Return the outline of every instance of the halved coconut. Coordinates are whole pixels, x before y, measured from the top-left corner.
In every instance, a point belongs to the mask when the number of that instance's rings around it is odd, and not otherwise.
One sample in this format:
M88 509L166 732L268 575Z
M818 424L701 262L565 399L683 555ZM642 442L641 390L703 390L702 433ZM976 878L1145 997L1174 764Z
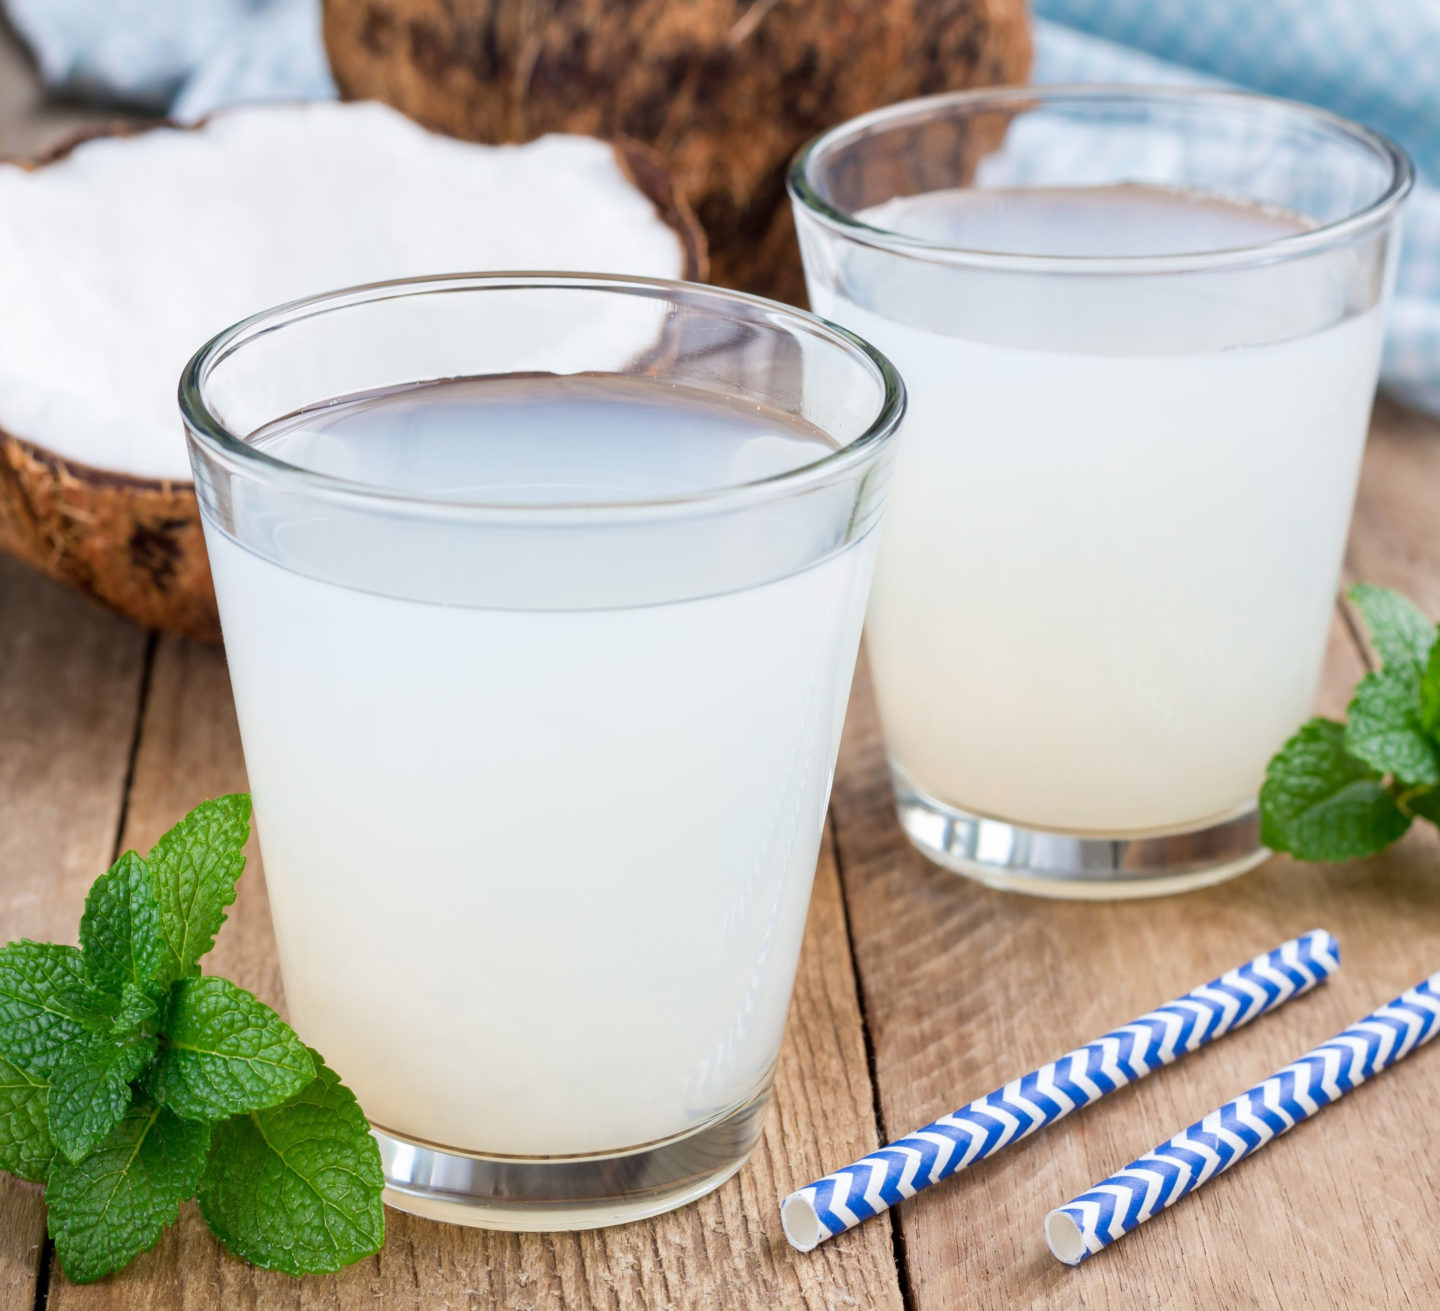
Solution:
M167 125L82 139L37 162L0 163L0 299L8 328L0 338L0 547L147 626L214 639L219 630L175 391L189 355L214 333L252 312L295 298L349 285L412 275L524 268L703 278L706 261L703 236L655 157L642 146L554 135L525 146L482 147L433 134L377 103L251 107L224 113L190 129Z

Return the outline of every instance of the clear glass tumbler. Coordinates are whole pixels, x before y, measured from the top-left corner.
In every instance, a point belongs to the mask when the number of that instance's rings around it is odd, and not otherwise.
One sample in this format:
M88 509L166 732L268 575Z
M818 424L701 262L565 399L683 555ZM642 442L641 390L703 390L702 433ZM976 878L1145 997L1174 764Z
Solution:
M1301 105L1223 91L1017 88L943 96L882 109L823 134L797 156L789 180L813 309L879 345L904 376L911 401L867 618L867 642L901 824L931 860L999 887L1073 898L1145 895L1219 882L1263 860L1255 801L1268 759L1312 708L1372 399L1409 163L1394 146L1358 126Z
M187 366L180 393L229 660L291 1021L354 1089L379 1138L391 1205L434 1218L506 1229L582 1229L655 1214L704 1194L738 1169L758 1139L785 1022L865 602L902 387L888 362L856 338L797 310L711 288L635 279L521 273L437 278L340 291L261 314L217 336Z

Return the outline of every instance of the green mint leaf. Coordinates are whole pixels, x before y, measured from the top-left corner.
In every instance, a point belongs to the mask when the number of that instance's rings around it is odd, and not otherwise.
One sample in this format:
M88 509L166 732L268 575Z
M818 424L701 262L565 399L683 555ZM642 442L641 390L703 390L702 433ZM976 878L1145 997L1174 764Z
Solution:
M1418 670L1424 667L1436 642L1436 626L1407 598L1391 590L1367 584L1360 584L1349 588L1348 596L1358 609L1369 631L1374 646L1385 667Z
M140 1095L108 1137L92 1153L76 1164L58 1156L52 1165L47 1188L48 1226L62 1269L71 1280L85 1284L120 1269L155 1244L165 1226L176 1221L179 1204L193 1195L204 1169L210 1138L210 1126L185 1121Z
M1270 762L1260 796L1262 842L1273 850L1290 852L1299 859L1336 861L1363 857L1383 848L1404 834L1411 820L1388 795L1376 771L1346 752L1344 725L1317 717L1302 727Z
M56 1147L72 1162L80 1160L116 1127L133 1101L130 1084L155 1057L159 1039L153 1035L130 1034L118 1039L102 1035L73 1046L51 1075L47 1106L49 1128Z
M144 860L135 852L127 852L91 886L80 925L79 937L87 973L98 987L118 997L126 983L141 991L154 994L161 991L159 974L162 950L159 913Z
M282 1106L233 1118L215 1126L210 1157L197 1197L208 1226L230 1251L260 1267L296 1274L332 1272L377 1252L384 1240L383 1179L378 1150L356 1100L314 1050L310 1052L318 1075L296 1098Z
M46 1114L47 1084L0 1058L0 1169L32 1182L45 1182L54 1152Z
M1426 671L1437 651L1436 628L1407 598L1386 589L1361 584L1350 589L1349 596L1360 611L1384 667L1365 676L1357 686L1347 714L1346 751L1383 774L1389 773L1408 786L1440 785L1440 761L1424 721Z
M1433 740L1440 741L1440 642L1431 648L1429 657L1421 676L1419 695L1421 725Z
M117 1039L158 1032L159 1022L159 1005L156 1000L128 982L122 986L118 1009L111 1023L111 1035Z
M94 1034L72 1044L51 1075L47 1106L47 1120L56 1146L72 1161L79 1160L114 1128L133 1100L130 1084L153 1062L158 1050L159 1009L155 1000L127 980L122 984L118 1010L106 1033Z
M1410 813L1440 826L1440 788L1432 788L1402 795L1401 805Z
M98 992L85 975L81 951L74 947L23 940L0 949L0 1056L29 1074L46 1081L72 1045L98 1033L108 1032L116 1001Z
M175 987L166 1031L167 1047L151 1073L148 1086L155 1099L183 1118L212 1121L233 1115L277 1106L302 1090L315 1079L316 1071L307 1048L275 1012L244 990L220 977L206 976L182 981Z
M249 836L250 802L248 795L237 794L202 803L159 840L145 859L158 909L161 939L160 979L167 984L192 974L200 958L211 949L228 907L235 899L235 884L245 865L242 850Z
M1412 667L1387 664L1384 669L1366 674L1356 687L1347 715L1344 745L1349 753L1381 773L1391 773L1408 785L1432 786L1440 784L1440 766L1435 747L1422 725L1420 711L1420 674Z

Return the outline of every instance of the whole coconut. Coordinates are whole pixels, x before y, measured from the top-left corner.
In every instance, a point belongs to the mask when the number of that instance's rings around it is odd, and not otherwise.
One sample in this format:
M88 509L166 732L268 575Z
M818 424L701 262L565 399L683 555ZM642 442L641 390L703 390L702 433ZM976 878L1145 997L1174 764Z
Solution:
M325 37L333 72L345 96L385 100L430 127L482 142L520 141L556 130L638 139L658 149L709 236L714 281L792 300L802 296L803 282L782 180L786 163L807 138L852 116L895 101L953 89L1023 81L1031 55L1024 0L325 0Z

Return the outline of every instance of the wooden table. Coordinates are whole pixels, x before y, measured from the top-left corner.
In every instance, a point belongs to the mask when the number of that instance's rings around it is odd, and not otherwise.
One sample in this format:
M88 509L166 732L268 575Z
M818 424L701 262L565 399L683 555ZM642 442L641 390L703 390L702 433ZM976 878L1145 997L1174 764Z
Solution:
M904 841L893 816L871 695L863 669L857 679L773 1106L763 1141L748 1166L715 1194L675 1214L607 1232L515 1236L452 1228L391 1212L385 1250L337 1276L299 1280L255 1270L224 1254L189 1204L158 1246L121 1275L81 1289L54 1268L39 1189L0 1176L0 1311L112 1307L655 1308L856 1308L860 1311L1046 1307L1434 1307L1440 1300L1440 1124L1440 1047L1425 1051L1076 1271L1056 1264L1041 1239L1043 1213L1440 965L1440 872L1435 834L1417 831L1385 856L1352 865L1307 868L1279 858L1237 882L1177 899L1113 905L1063 904L994 893L926 864ZM197 800L246 786L224 661L220 650L146 634L0 559L0 941L24 935L73 941L86 888L120 849L147 846ZM1332 928L1344 942L1345 968L1327 988L806 1256L786 1246L775 1207L779 1195L1285 938L1317 925ZM1400 587L1440 616L1440 426L1382 404L1368 452L1347 564L1348 575ZM259 859L255 855L210 965L284 1009ZM54 116L35 117L14 56L0 43L0 149L27 148L56 130ZM1337 611L1321 708L1337 712L1367 659L1348 616Z

